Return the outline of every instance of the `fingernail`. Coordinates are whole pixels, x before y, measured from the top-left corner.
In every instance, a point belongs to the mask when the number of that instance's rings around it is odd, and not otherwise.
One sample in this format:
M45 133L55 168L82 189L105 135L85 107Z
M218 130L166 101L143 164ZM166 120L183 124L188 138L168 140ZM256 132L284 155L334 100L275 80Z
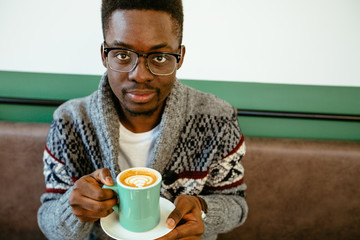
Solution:
M106 180L107 185L113 185L113 181L111 177L107 176L109 177L106 177L105 182Z
M175 223L174 219L170 218L168 218L166 222L167 227L170 228L174 228L175 227Z

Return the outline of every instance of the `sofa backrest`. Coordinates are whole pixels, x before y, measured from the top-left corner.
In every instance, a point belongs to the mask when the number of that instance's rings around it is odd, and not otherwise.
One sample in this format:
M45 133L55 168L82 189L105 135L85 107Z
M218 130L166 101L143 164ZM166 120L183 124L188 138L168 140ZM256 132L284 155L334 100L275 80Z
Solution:
M47 134L50 124L13 123L7 122L0 122L0 168L2 171L0 186L1 191L0 204L1 213L0 218L0 239L46 239L41 232L37 223L37 211L40 206L40 196L45 190L42 158Z
M245 170L245 182L248 186L247 195L247 200L249 207L249 213L247 221L237 229L218 238L224 240L236 239L247 240L266 240L270 239L283 240L295 239L328 240L337 240L341 239L352 240L360 239L360 192L359 188L360 176L360 142L348 141L313 140L295 139L256 138L249 137L244 139L247 145L247 153L243 159Z

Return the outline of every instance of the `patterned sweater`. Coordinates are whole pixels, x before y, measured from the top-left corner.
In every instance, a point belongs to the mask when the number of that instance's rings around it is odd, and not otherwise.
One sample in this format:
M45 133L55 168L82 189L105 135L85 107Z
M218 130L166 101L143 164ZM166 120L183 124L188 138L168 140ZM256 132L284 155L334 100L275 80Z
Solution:
M245 145L243 136L240 131L234 109L226 102L212 95L195 90L182 84L177 79L167 100L160 124L160 132L156 142L153 156L148 167L158 170L163 176L161 191L161 196L173 201L179 194L185 194L201 196L208 203L208 212L205 221L205 232L202 239L215 239L218 233L226 232L243 223L247 216L248 209L245 199L246 186L243 182L244 170L241 164L241 159L245 153ZM118 164L119 138L119 119L116 108L117 101L108 83L107 74L103 75L98 90L88 97L71 100L65 103L54 112L53 120L49 132L43 158L46 191L41 198L42 204L38 212L38 223L44 234L50 239L110 239L102 230L99 223L81 223L73 213L68 201L75 181L81 177L101 168L109 168L114 179L121 170Z

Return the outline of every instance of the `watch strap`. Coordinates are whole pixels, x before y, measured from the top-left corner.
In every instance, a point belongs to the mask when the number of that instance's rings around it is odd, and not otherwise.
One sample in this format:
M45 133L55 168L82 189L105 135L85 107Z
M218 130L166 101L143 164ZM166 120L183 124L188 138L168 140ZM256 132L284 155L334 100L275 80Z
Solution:
M199 201L201 206L201 209L206 215L208 211L208 207L206 202L203 198L199 197L197 197Z

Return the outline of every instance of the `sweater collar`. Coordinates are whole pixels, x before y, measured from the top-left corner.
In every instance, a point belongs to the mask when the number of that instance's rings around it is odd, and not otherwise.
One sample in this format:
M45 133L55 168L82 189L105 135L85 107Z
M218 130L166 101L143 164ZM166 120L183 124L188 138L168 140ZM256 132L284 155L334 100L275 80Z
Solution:
M162 173L168 164L171 160L171 156L177 144L177 140L183 127L185 123L186 104L186 94L185 87L176 79L173 87L166 101L164 110L160 124L160 131L159 136L156 141L155 148L154 157L150 163L150 167L155 169Z
M90 109L92 110L91 115L96 132L99 141L99 145L102 155L102 159L103 167L108 168L111 173L113 178L115 179L120 170L118 163L119 129L119 120L117 112L115 106L114 96L110 87L107 76L107 72L105 72L100 82L98 90L93 96L91 103Z
M118 163L119 147L119 120L118 113L115 106L116 98L111 90L106 72L101 79L97 93L93 103L95 106L91 107L95 126L99 140L100 147L102 152L104 167L109 168L114 178L120 171ZM156 140L154 153L149 165L149 167L157 170L162 173L171 159L171 155L178 142L173 139L178 139L185 122L184 116L186 109L186 92L184 86L176 79L173 87L166 101L164 111L161 119L159 136Z

